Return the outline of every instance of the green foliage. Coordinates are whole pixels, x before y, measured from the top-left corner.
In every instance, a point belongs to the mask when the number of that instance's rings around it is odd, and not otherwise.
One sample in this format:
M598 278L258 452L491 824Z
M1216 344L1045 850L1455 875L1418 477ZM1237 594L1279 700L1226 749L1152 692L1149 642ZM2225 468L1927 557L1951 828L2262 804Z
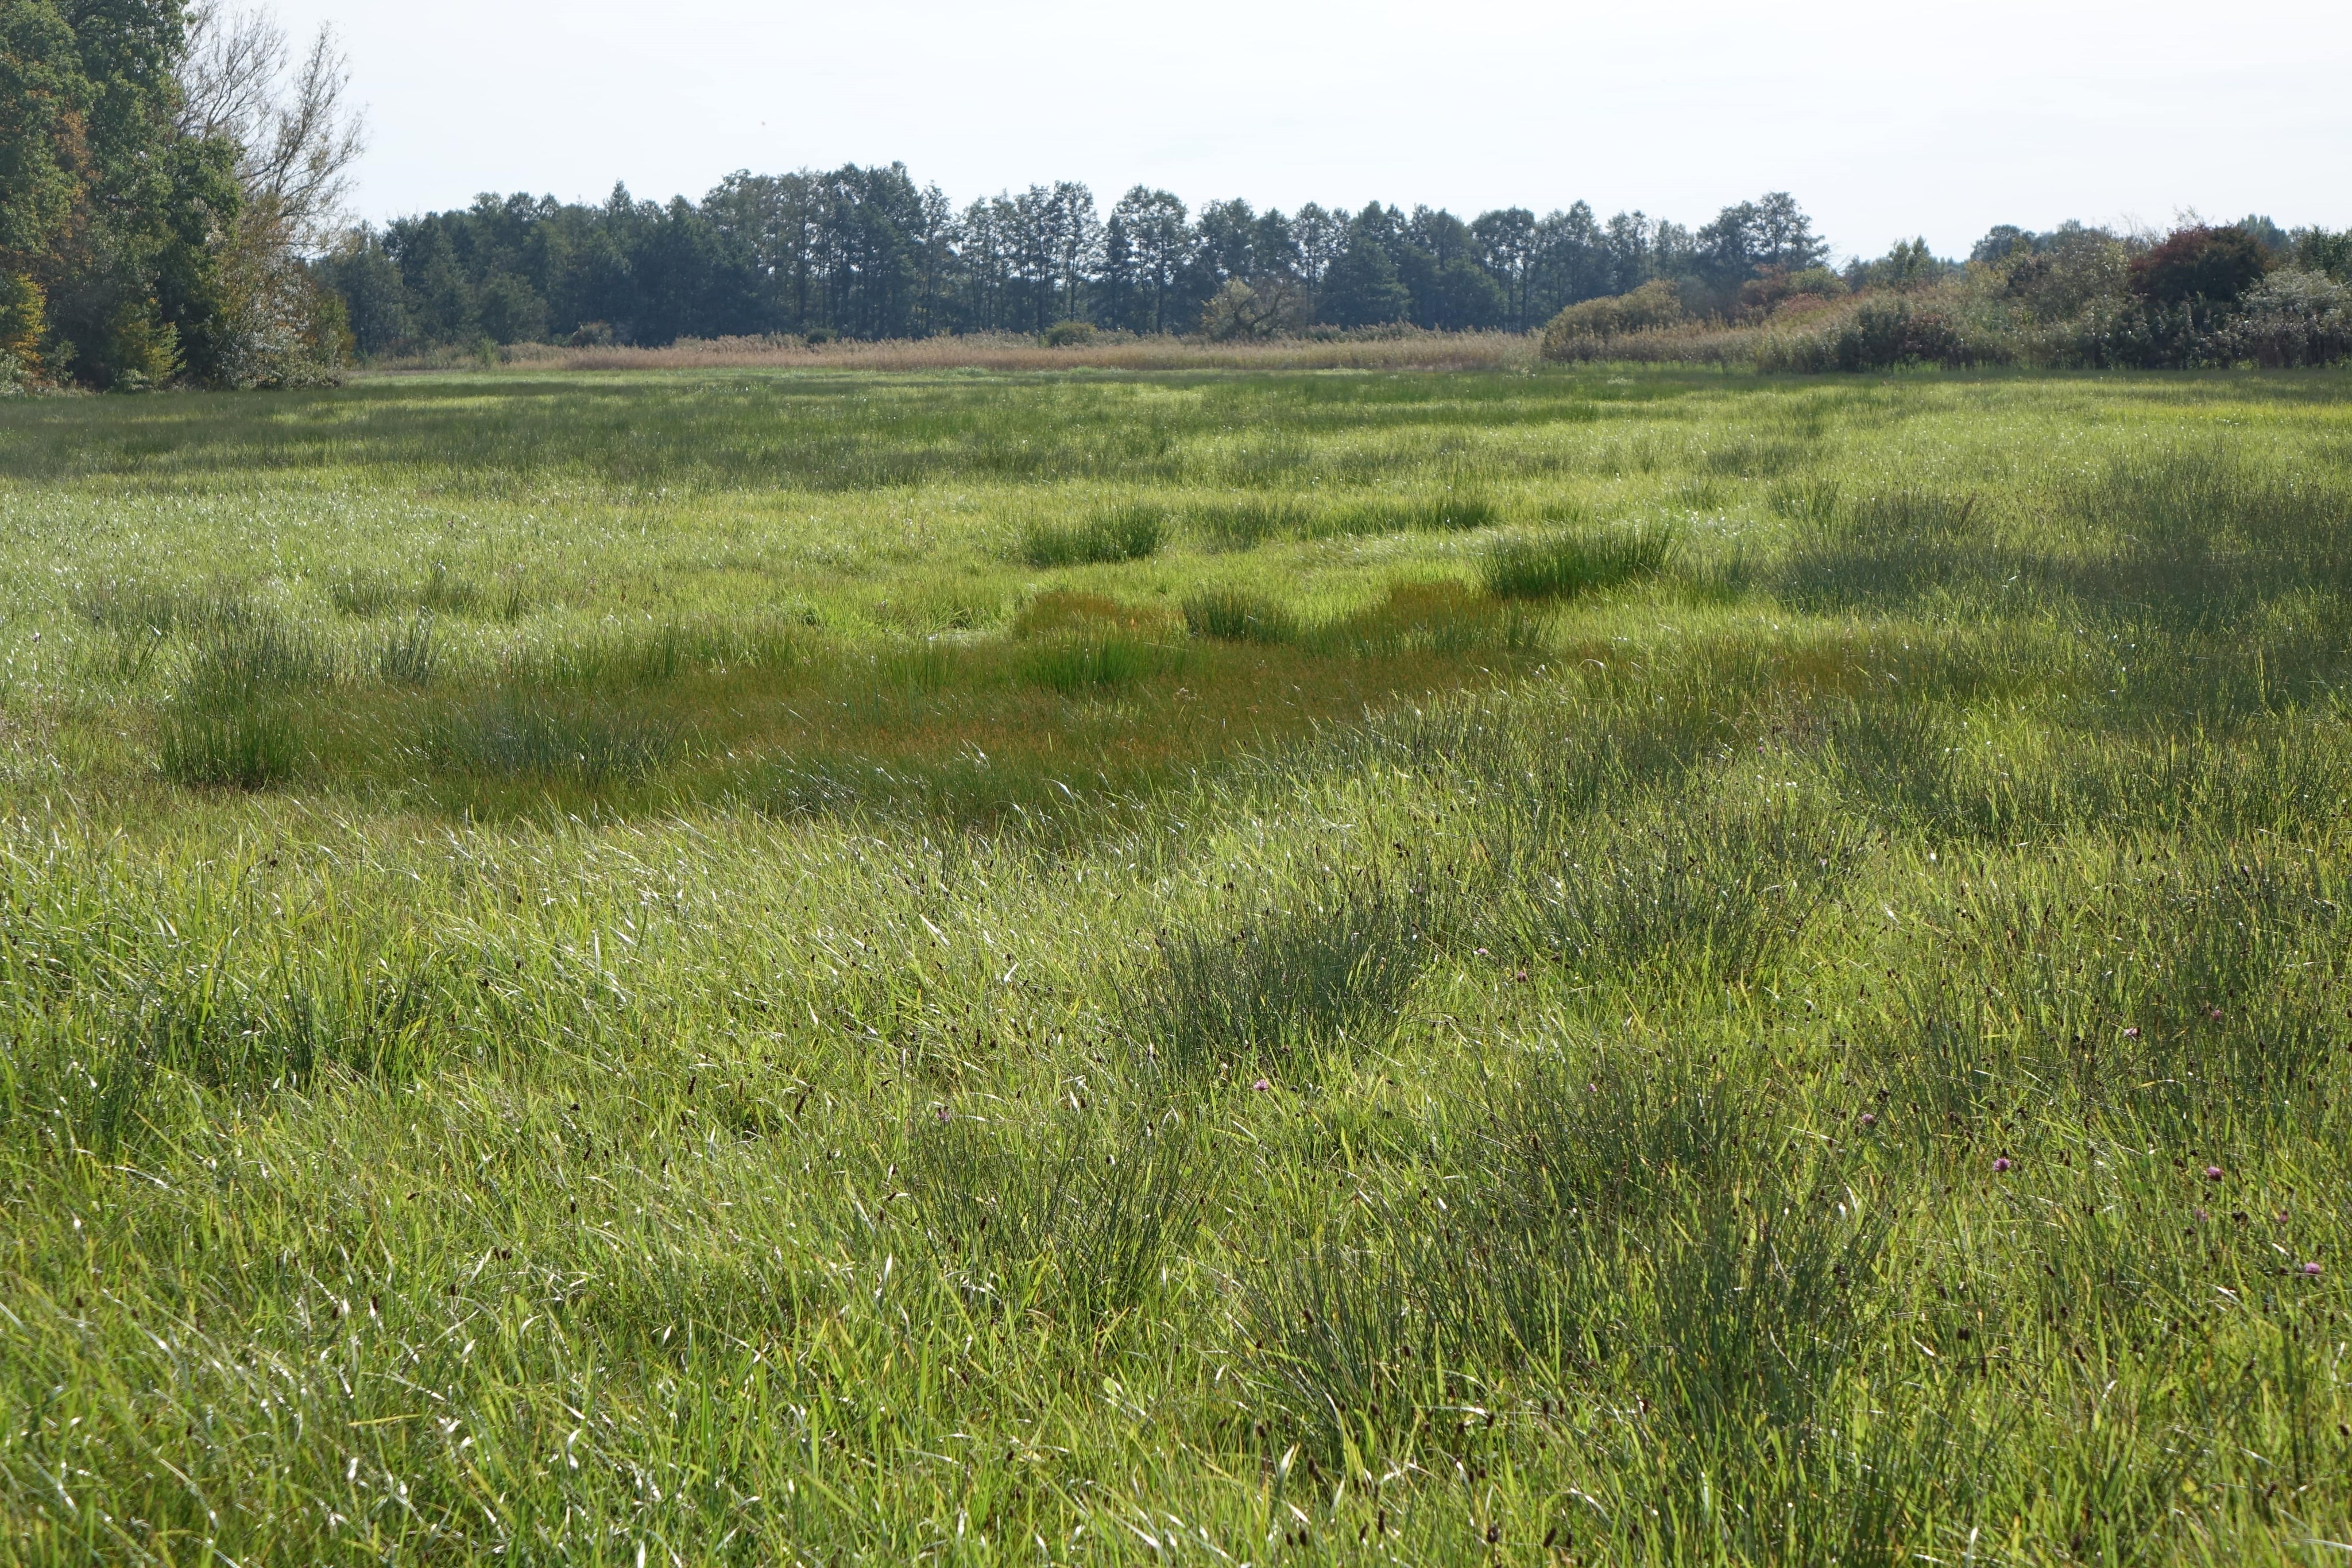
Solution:
M182 8L158 0L122 0L61 9L46 0L23 0L0 23L0 271L28 279L44 300L47 336L36 364L18 348L19 363L104 389L161 385L179 371L183 328L202 315L213 232L235 209L217 210L219 153L184 145L172 121L177 89L173 75L183 40Z
M2015 350L1991 335L1972 331L1956 310L1904 298L1871 297L1859 301L1856 307L1820 325L1767 340L1757 356L1759 370L1855 372L1927 364L1950 368L2005 362Z
M2271 264L2263 246L2242 228L2198 226L2180 229L2132 259L2129 273L2133 293L2160 306L2179 306L2197 302L2214 306L2234 303L2259 281Z
M257 162L307 158L316 148L243 149L226 133L180 124L189 16L179 4L136 0L58 6L47 0L21 0L0 16L0 354L16 373L130 392L184 380L210 386L288 385L331 380L349 345L343 305L311 277L264 193L248 193L243 181ZM245 59L257 71L240 88L251 135L260 135L268 53L257 47ZM315 137L332 133L315 114L302 127ZM320 178L324 166L310 158L304 178Z
M0 11L0 255L12 273L45 259L68 225L81 193L89 152L85 131L95 96L72 27L53 0L26 0Z
M2317 367L2352 360L2352 286L2324 273L2290 267L2271 272L2242 299L2242 311L2215 333L2210 357L2225 362L2247 361L2266 368Z
M1872 261L1857 260L1847 268L1843 281L1853 289L1885 289L1900 293L1912 291L1936 283L1959 270L1957 265L1936 256L1923 237L1896 243L1885 256Z
M642 202L619 186L604 204L565 204L521 193L482 197L466 210L426 214L347 236L317 270L343 300L358 352L438 358L480 342L658 347L686 339L808 349L837 341L987 332L1076 347L1087 328L1124 336L1196 333L1213 342L1400 329L1532 331L1563 306L1665 277L1728 301L1748 279L1815 268L1822 250L1807 218L1785 193L1727 209L1705 231L1723 242L1702 253L1687 229L1626 212L1602 222L1584 203L1543 215L1511 207L1465 221L1444 210L1369 204L1352 214L1310 203L1291 213L1218 201L1192 214L1173 193L1136 186L1099 219L1088 188L1068 181L973 202L957 212L897 164L733 176L696 201Z
M1669 326L1682 319L1685 314L1678 287L1665 279L1654 279L1626 294L1587 301L1563 308L1546 327L1543 340L1544 358L1557 360L1569 358L1571 345L1585 340L1607 340L1623 335Z
M1339 327L1370 326L1409 319L1412 313L1412 296L1400 277L1387 237L1378 225L1360 217L1321 281L1318 318Z
M2020 305L2029 320L2043 323L2066 322L2102 301L2117 298L2126 292L2129 277L2130 250L2119 238L2105 231L2071 224L2032 241L2020 235L2016 244L1987 263L2003 295Z
M2352 229L2333 233L2320 229L2301 230L2294 237L2292 261L2297 268L2324 274L2341 283L2352 284Z

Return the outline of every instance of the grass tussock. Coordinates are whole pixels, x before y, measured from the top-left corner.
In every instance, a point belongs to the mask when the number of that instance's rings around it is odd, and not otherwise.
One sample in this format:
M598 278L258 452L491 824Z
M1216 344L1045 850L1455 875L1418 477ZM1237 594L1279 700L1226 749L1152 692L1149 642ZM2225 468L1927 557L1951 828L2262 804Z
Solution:
M1317 1050L1391 1026L1415 977L1433 956L1430 921L1433 891L1426 877L1397 876L1382 869L1326 887L1288 890L1295 903L1246 912L1226 925L1162 935L1154 975L1135 998L1133 1027L1153 1061L1181 1071L1244 1073L1306 1069Z
M507 573L486 578L461 574L436 560L420 576L407 576L386 571L352 570L336 575L327 584L328 600L339 613L356 618L421 614L454 615L508 622L520 620L531 609L532 598L520 575Z
M1671 526L1622 525L1610 528L1569 528L1496 540L1479 559L1480 578L1488 594L1506 599L1567 598L1653 578L1666 569L1675 538Z
M1076 523L1033 522L1023 533L1020 558L1033 567L1046 568L1114 564L1147 559L1160 552L1169 532L1165 508L1147 504L1131 504L1096 514Z
M1263 594L1238 588L1205 589L1188 597L1182 605L1185 627L1192 636L1227 642L1283 643L1296 641L1300 632L1297 619L1286 607Z
M300 733L295 717L281 702L238 700L231 703L186 698L164 716L158 744L158 764L163 775L175 783L194 788L221 787L249 790L262 789L291 779L302 758Z

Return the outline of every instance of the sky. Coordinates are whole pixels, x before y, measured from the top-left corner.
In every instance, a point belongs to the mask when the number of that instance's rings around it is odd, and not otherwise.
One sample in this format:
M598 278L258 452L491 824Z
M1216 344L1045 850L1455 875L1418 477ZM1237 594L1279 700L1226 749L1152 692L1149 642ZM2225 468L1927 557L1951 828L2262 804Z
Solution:
M299 38L330 23L347 51L371 131L354 204L369 219L462 204L484 190L601 200L621 180L639 197L698 196L729 172L898 162L955 200L1066 178L1089 183L1104 209L1136 183L1171 190L1192 204L1240 195L1258 206L1430 204L1469 216L1492 206L1633 208L1690 224L1769 189L1793 192L1840 255L1874 255L1913 235L1958 255L1995 223L2042 228L2068 219L2165 227L2186 214L2352 228L2352 3L2297 0L2217 10L2208 3L1980 0L1969 6L1682 1L1672 6L1517 0L1211 0L1154 7L1064 0L865 0L820 6L785 0L277 0L276 15Z

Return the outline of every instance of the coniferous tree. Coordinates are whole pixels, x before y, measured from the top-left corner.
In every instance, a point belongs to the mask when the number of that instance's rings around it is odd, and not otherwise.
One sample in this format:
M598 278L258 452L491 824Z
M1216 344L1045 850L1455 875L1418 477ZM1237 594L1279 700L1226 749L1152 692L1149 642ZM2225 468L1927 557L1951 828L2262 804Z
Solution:
M1323 277L1317 307L1318 319L1344 328L1381 325L1409 320L1414 304L1412 294L1401 278L1393 250L1397 227L1389 211L1374 202L1361 210L1349 227L1347 241Z

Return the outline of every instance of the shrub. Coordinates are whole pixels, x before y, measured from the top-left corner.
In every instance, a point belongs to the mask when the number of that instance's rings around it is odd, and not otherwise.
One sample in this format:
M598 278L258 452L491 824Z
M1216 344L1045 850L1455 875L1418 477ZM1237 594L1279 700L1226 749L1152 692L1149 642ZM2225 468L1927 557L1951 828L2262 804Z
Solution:
M1672 527L1633 525L1597 528L1563 528L1541 535L1499 540L1486 552L1479 564L1486 591L1497 598L1567 597L1655 575L1664 567L1675 543Z
M1607 340L1674 324L1685 317L1679 292L1672 282L1657 278L1624 295L1589 300L1567 307L1555 316L1545 329L1541 352L1547 360L1562 360L1579 357L1571 347L1579 342Z
M1759 340L1755 355L1757 368L1766 371L1858 372L1916 365L1940 365L1949 368L2007 362L2015 353L2007 340L1968 322L1960 313L1961 301L1948 295L1922 299L1864 295L1834 317L1805 330L1770 334Z
M1742 285L1738 298L1742 315L1764 315L1790 307L1811 307L1843 297L1850 292L1847 283L1835 273L1822 266L1792 272L1776 268Z
M2259 241L2242 226L2198 227L2179 229L2152 248L2131 260L2128 284L2136 296L2159 305L2183 305L2198 299L2216 306L2235 303L2260 281L2271 265L2268 253Z
M1307 323L1307 301L1297 287L1278 278L1263 280L1254 286L1238 279L1230 280L1203 308L1200 327L1201 336L1213 340L1262 340L1295 334Z
M2352 283L2352 229L2337 232L2315 228L2298 232L2293 250L2292 265L2299 269L2324 274L2339 282Z
M1836 339L1837 369L1852 371L1919 363L1957 365L1967 361L1960 332L1947 316L1934 309L1916 310L1904 303L1876 303L1857 311Z
M1090 323L1071 319L1057 322L1047 328L1043 336L1044 345L1050 348L1076 347L1090 344L1097 336L1097 329Z
M39 349L47 329L45 292L30 277L0 271L0 396L20 390L37 376L41 368Z
M2213 334L2209 346L2210 358L2228 362L2249 361L2269 369L2335 364L2352 357L2352 288L2321 273L2288 267L2270 275L2243 298L2243 311Z
M2031 320L2046 323L2071 319L2095 302L2117 298L2126 292L2131 256L2124 243L2105 230L2068 224L2045 235L2019 240L2007 253L1987 258L1987 277L2004 298L2021 308Z
M1100 513L1075 524L1033 522L1023 534L1021 558L1033 567L1050 568L1122 562L1148 558L1161 549L1168 530L1166 509L1153 504L1134 504Z

